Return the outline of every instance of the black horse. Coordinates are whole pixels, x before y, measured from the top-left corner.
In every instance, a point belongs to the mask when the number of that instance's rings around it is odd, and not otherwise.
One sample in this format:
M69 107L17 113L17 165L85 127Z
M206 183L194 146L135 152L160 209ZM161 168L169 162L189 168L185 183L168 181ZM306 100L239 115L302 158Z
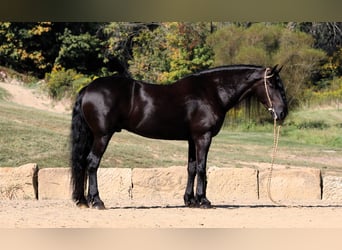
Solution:
M156 139L181 140L188 140L188 178L184 198L185 205L191 207L210 207L211 203L206 196L206 168L207 156L212 139L220 130L227 111L237 104L246 97L253 95L263 104L267 107L275 119L283 121L288 113L287 104L284 88L279 73L281 69L247 65L234 65L214 68L190 75L170 85L155 85L136 80L123 73L109 77L98 78L80 91L73 109L72 120L72 173L71 178L73 191L72 197L78 206L92 207L104 210L104 204L100 198L97 183L97 171L102 157L113 134L124 129L143 136ZM85 195L85 184L89 177L87 199ZM194 194L194 181L197 174L197 183L196 194Z

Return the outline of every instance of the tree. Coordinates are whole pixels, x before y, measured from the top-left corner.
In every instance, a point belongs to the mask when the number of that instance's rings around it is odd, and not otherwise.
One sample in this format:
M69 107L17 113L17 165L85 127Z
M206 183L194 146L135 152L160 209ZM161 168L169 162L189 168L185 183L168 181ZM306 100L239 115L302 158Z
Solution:
M61 44L60 45L59 51L54 63L55 65L59 65L64 68L69 69L74 69L79 72L90 75L93 74L98 74L99 70L103 64L103 57L100 52L103 45L102 41L94 35L87 32L80 34L72 34L72 31L67 28L65 28L63 35L59 36L58 38Z
M167 31L164 26L165 25L161 25L153 30L147 28L141 30L140 34L133 39L134 45L132 48L132 57L128 62L130 66L130 71L136 79L145 80L151 82L163 82L162 77L162 72L169 71L169 62L167 47L167 38L166 40Z
M228 65L236 63L235 58L242 44L243 37L244 33L244 28L233 25L225 26L208 36L207 41L212 48L214 52L214 65L218 66L219 65L223 65L228 64Z
M90 74L94 73L104 65L101 52L102 46L101 41L97 36L97 32L101 24L97 23L60 23L48 22L26 23L16 23L4 22L0 24L0 64L4 66L10 67L20 72L31 74L40 78L44 77L46 73L50 72L56 63L61 65L66 68L73 68Z
M212 46L215 53L215 65L230 64L254 64L268 66L279 64L284 66L282 73L282 78L285 84L290 107L299 105L303 97L303 91L308 85L312 76L319 68L326 58L325 53L321 50L314 48L314 38L310 35L306 33L291 29L282 24L254 23L247 28L243 28L232 24L222 28L208 37L208 43Z
M287 87L287 92L289 104L292 106L297 106L305 102L303 96L305 89L309 87L312 76L319 70L319 68L326 59L326 54L321 50L314 48L314 39L309 35L305 33L297 31L291 31L285 28L280 38L280 48L274 56L274 60L284 66L282 77Z
M115 71L121 67L128 69L129 66L128 62L133 59L133 47L136 37L146 30L149 30L153 31L159 24L155 23L119 22L113 22L103 26L101 30L102 36L102 40L105 40L103 49L104 61L110 71Z
M19 72L29 72L37 76L41 77L48 71L52 69L52 65L49 59L53 50L52 41L50 40L52 24L50 22L28 23L16 23L2 22L0 25L0 64L8 67L12 67Z
M314 46L327 52L328 55L331 56L335 53L334 52L342 47L342 22L305 22L301 23L297 23L294 27L298 26L298 30L311 34L314 39Z
M130 66L130 70L136 78L154 82L168 83L177 80L190 73L203 69L208 68L213 62L212 58L213 54L211 49L206 43L206 38L210 33L210 23L192 23L174 22L172 23L162 23L155 29L146 29L141 30L140 34L133 39L132 59L129 62Z

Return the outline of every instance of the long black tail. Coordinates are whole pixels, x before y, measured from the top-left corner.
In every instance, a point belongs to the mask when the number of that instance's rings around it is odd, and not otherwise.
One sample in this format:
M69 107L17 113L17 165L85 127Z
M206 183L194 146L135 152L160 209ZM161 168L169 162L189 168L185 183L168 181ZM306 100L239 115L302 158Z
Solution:
M71 177L72 195L72 199L78 203L84 203L85 201L84 191L85 187L87 174L87 157L91 149L93 141L93 137L91 131L86 122L83 113L81 106L82 104L82 99L84 95L85 88L81 90L76 100L73 110L72 114L71 137Z

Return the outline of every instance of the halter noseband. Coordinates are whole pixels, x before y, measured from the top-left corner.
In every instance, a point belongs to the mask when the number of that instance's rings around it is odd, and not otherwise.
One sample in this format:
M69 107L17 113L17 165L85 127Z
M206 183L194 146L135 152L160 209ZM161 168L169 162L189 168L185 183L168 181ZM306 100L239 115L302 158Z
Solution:
M266 68L264 76L264 84L266 95L268 100L269 106L268 110L273 114L275 121L278 118L274 109L272 101L270 97L269 90L267 84L267 79L273 77L273 74L268 76L267 74L269 70L271 70L270 68Z

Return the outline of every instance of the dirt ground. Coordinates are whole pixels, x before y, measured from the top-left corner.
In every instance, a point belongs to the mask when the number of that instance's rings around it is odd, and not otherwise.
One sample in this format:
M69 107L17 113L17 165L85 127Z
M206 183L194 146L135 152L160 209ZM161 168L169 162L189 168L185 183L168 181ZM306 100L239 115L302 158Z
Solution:
M266 206L260 205L218 205L211 209L187 208L180 204L174 203L168 206L140 206L137 204L128 204L124 205L113 202L106 202L107 210L102 210L79 208L74 205L73 202L66 200L45 200L41 201L27 200L12 200L8 201L0 201L0 228L148 228L152 229L159 228L342 228L342 206L325 206L319 205L315 206L293 207Z
M45 110L58 113L70 113L70 104L68 101L64 100L58 102L54 101L46 95L42 95L39 90L26 88L19 83L14 84L12 83L8 83L0 82L0 87L4 89L10 93L12 102L25 106L32 107L38 109Z
M0 200L0 228L342 228L342 206L318 204L300 207L291 207L267 206L255 204L231 204L217 205L210 209L197 209L184 207L181 201L175 201L167 206L153 205L141 206L145 202L130 204L122 204L118 201L106 201L107 210L83 209L77 208L71 200ZM42 96L30 89L25 88L20 85L0 83L0 87L6 89L12 96L12 101L19 104L60 113L68 112L69 105L65 103L54 103L49 98ZM153 202L157 204L158 200Z

